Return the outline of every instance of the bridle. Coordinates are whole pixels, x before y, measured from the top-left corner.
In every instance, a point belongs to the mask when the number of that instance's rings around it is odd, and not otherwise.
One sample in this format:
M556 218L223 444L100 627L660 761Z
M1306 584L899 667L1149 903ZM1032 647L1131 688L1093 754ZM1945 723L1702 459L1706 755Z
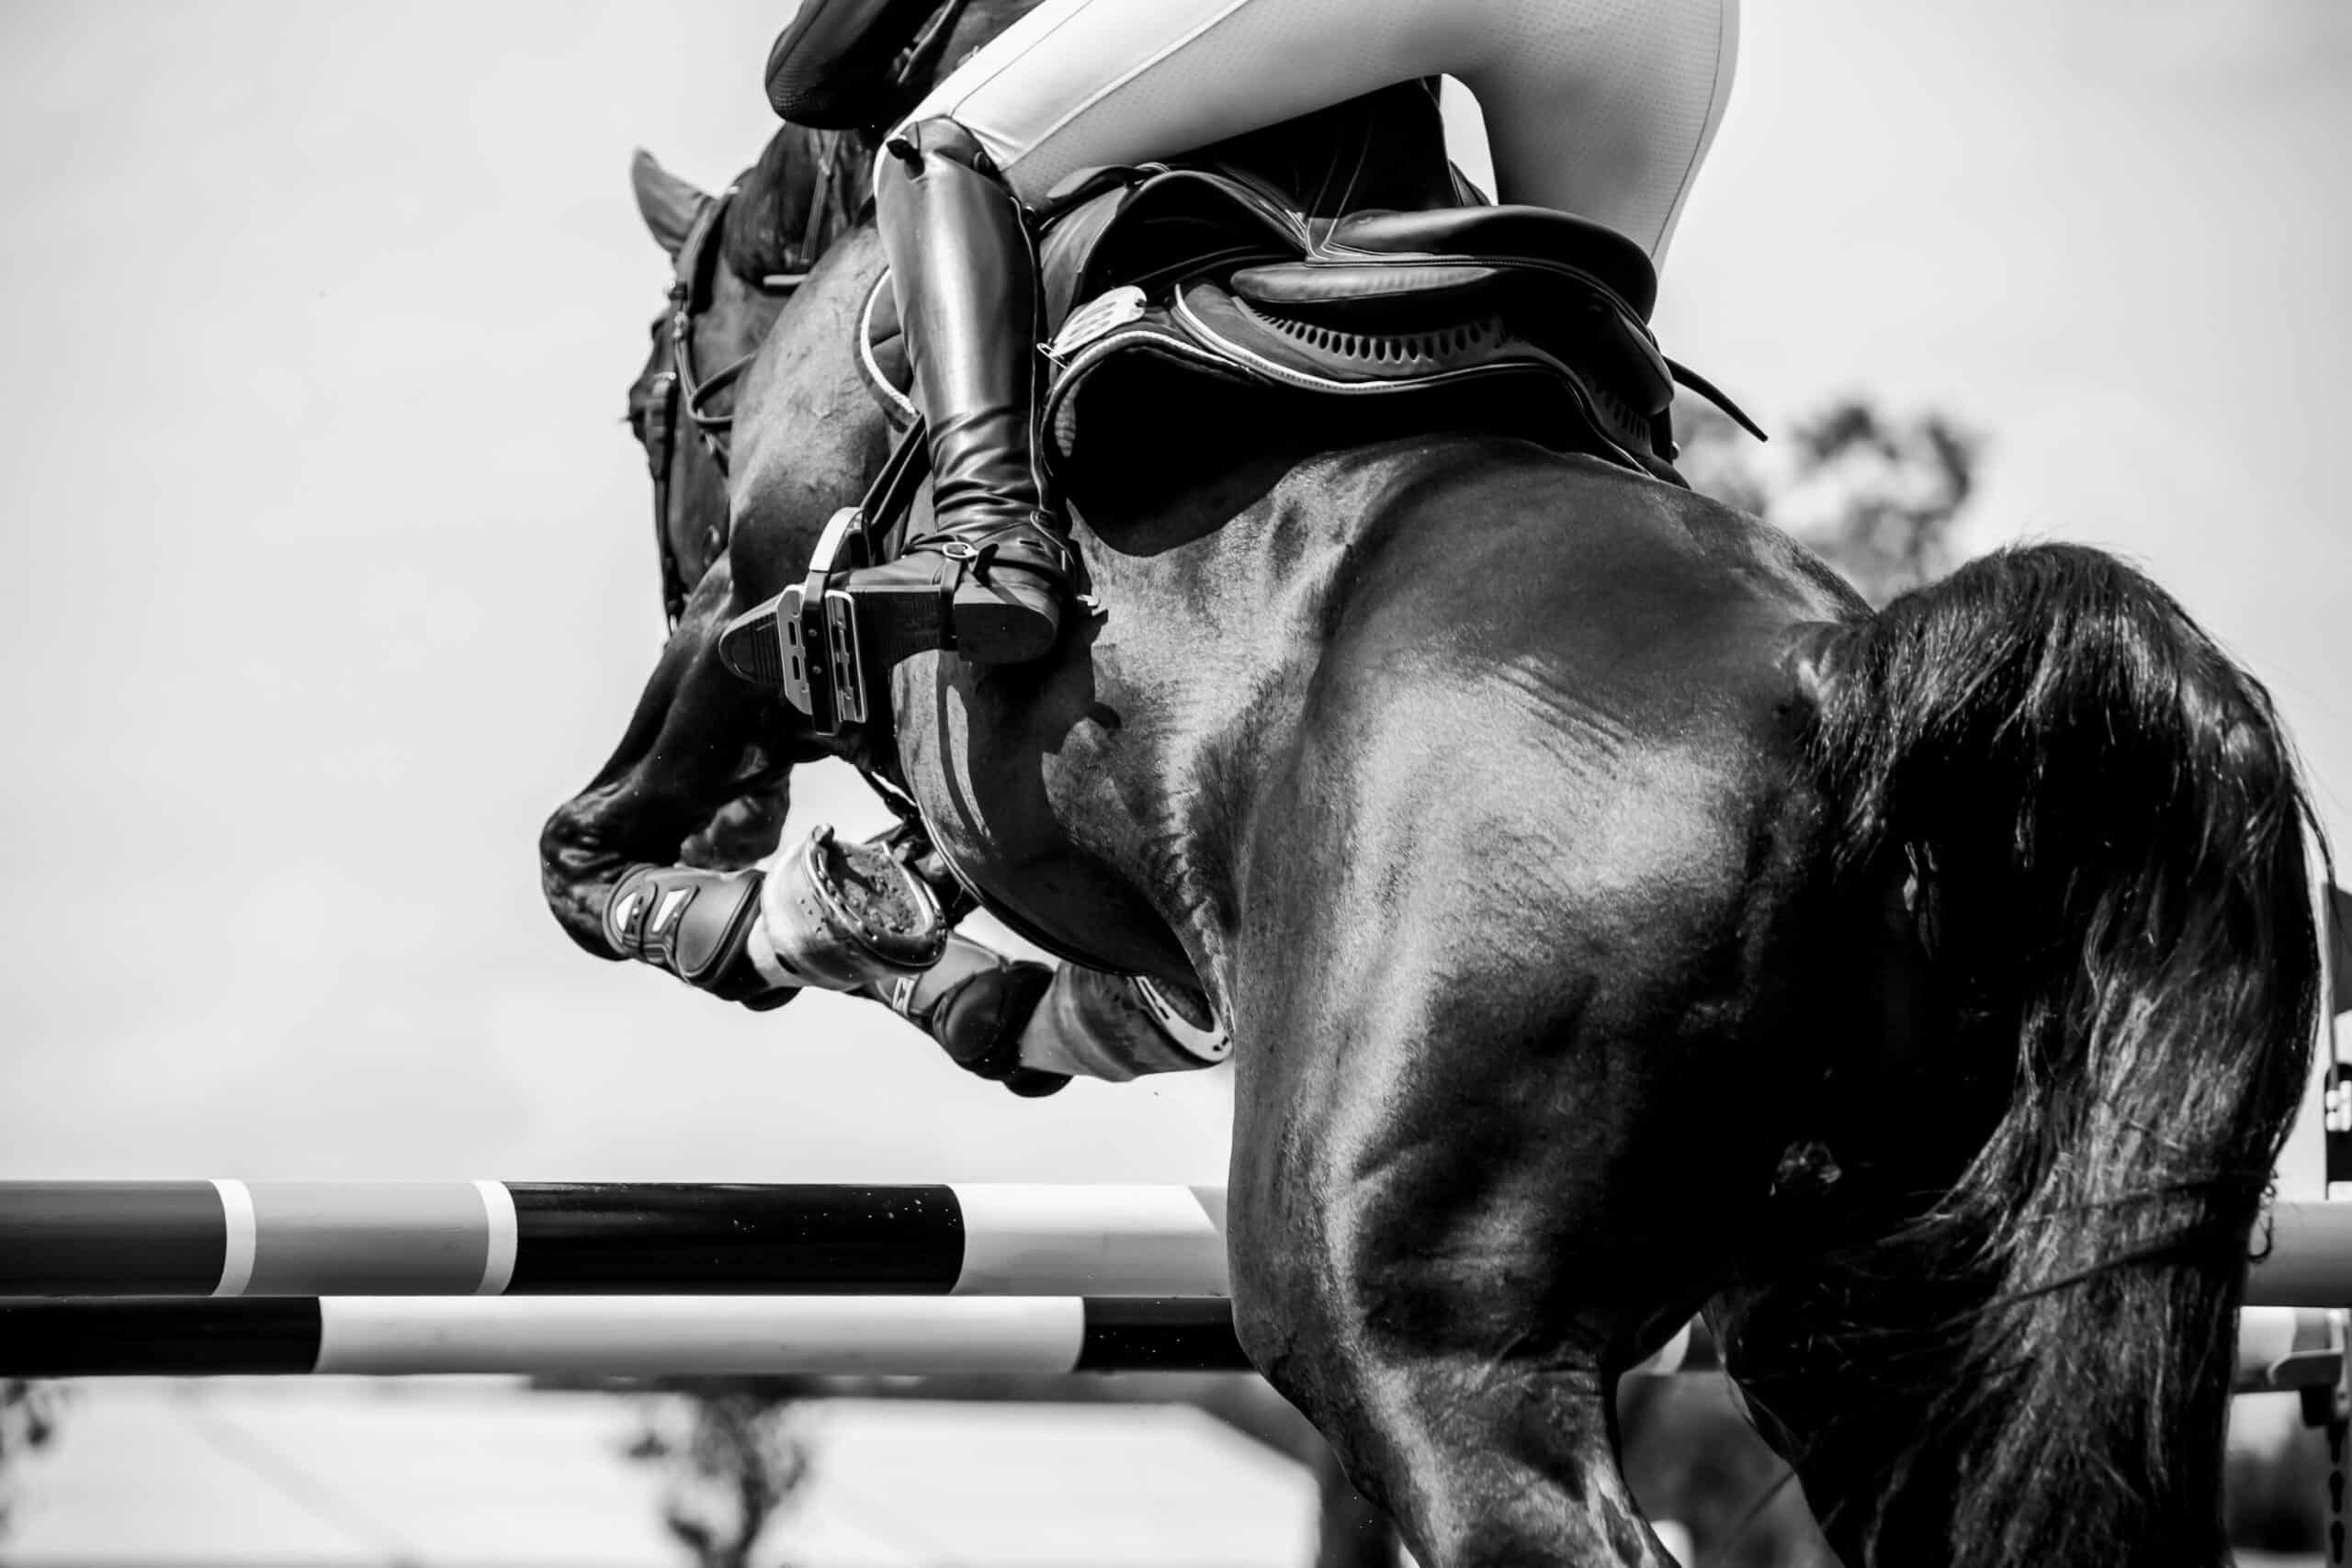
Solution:
M670 366L650 382L643 435L654 492L654 522L666 623L674 631L693 584L685 581L669 538L668 520L681 414L724 478L729 469L734 410L715 411L711 400L733 387L758 355L756 347L703 378L696 375L693 320L710 304L727 213L741 189L740 182L702 205L675 255L667 316L655 326L668 331ZM818 132L818 166L799 243L786 253L786 271L763 276L756 285L762 291L787 298L804 282L825 248L849 227L854 216L849 164L864 152L849 134ZM704 537L707 555L714 559L728 545L729 518L723 509Z

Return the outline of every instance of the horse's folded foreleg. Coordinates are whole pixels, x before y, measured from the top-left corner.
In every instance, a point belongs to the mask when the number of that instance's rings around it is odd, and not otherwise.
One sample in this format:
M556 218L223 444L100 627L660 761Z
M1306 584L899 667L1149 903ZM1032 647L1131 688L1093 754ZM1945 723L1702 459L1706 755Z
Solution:
M636 866L676 864L687 860L690 840L697 860L741 863L763 832L772 840L788 803L787 773L793 732L776 704L728 673L716 658L717 635L732 611L731 577L723 561L706 575L665 648L616 750L586 789L553 812L539 839L543 890L560 923L583 949L603 957L619 958L605 920L615 892Z
M763 781L719 808L711 820L680 845L679 863L700 869L729 871L751 866L768 857L778 846L790 804L790 775L787 770Z

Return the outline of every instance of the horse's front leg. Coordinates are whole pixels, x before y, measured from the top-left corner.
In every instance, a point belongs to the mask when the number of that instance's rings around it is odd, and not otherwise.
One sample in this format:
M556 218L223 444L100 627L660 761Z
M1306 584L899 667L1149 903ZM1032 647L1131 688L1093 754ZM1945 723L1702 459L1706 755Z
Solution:
M631 942L631 921L615 921L615 897L646 867L702 866L706 876L745 865L773 850L788 806L788 768L821 753L802 736L788 708L729 674L717 658L718 635L739 608L730 568L723 559L704 576L664 649L616 749L588 786L552 813L540 840L543 888L557 919L583 950L609 959L652 956ZM731 891L714 882L703 917L728 899L751 902L728 913L736 936L755 915L757 886L747 878ZM724 993L778 989L773 979L757 985L738 968L732 975L681 973ZM673 942L666 955L693 968L707 953L679 953Z
M789 809L791 795L789 770L761 782L720 808L711 821L681 844L678 856L681 864L700 869L731 871L755 864L776 850Z
M716 653L719 633L742 606L725 559L704 577L662 654L616 750L589 786L553 813L541 836L542 883L553 913L580 947L603 958L646 960L723 998L760 1008L783 1002L808 979L882 1003L932 1037L959 1066L1026 1097L1053 1092L1075 1074L1112 1078L1209 1066L1223 1055L1222 1042L1157 1015L1131 981L1012 959L966 937L945 937L944 950L885 967L856 940L815 954L771 930L766 912L778 897L768 877L801 874L809 857L800 852L769 863L788 808L790 766L826 755L791 711L727 671ZM835 846L869 886L889 873L884 852L872 846ZM944 886L952 880L944 870L907 880ZM786 920L790 937L808 937L799 921Z

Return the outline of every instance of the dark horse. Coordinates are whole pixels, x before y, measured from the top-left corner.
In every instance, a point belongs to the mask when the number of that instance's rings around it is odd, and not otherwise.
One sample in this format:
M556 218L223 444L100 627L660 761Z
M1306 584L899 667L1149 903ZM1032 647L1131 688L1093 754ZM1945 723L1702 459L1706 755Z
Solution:
M2271 1169L2302 1087L2320 1005L2309 813L2269 699L2154 583L2100 551L2057 545L1997 553L1876 613L1786 536L1683 489L1495 431L1283 417L1241 395L1167 406L1153 430L1103 434L1072 488L1095 614L1042 666L986 672L925 654L895 672L896 743L825 741L718 665L719 630L803 572L818 528L877 470L888 435L856 361L854 322L881 260L863 229L833 247L781 315L739 387L729 549L695 589L618 753L544 836L549 901L582 945L604 953L603 904L632 863L673 861L718 809L801 760L843 753L911 796L937 846L997 910L1062 953L1197 997L1238 1043L1229 1228L1235 1323L1254 1364L1317 1424L1429 1568L1668 1562L1619 1473L1611 1397L1618 1377L1703 1309L1759 1424L1792 1462L1832 1540L1852 1564L2222 1563L2221 1460L2241 1274Z

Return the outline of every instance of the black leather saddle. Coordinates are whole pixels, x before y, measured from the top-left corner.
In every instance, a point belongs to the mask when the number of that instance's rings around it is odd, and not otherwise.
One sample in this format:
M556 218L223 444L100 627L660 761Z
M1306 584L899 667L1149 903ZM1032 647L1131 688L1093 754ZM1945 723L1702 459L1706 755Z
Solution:
M1088 171L1071 177L1046 204L1041 257L1049 362L1045 414L1050 457L1072 458L1086 427L1150 416L1094 395L1097 371L1127 355L1147 354L1208 377L1323 396L1434 399L1498 381L1555 403L1555 443L1667 478L1675 450L1668 414L1678 381L1706 396L1752 432L1756 427L1705 380L1665 357L1648 326L1657 286L1647 254L1626 236L1550 209L1487 204L1446 161L1434 95L1422 84L1407 84L1172 164ZM910 418L894 302L885 280L868 304L866 361L885 398Z

